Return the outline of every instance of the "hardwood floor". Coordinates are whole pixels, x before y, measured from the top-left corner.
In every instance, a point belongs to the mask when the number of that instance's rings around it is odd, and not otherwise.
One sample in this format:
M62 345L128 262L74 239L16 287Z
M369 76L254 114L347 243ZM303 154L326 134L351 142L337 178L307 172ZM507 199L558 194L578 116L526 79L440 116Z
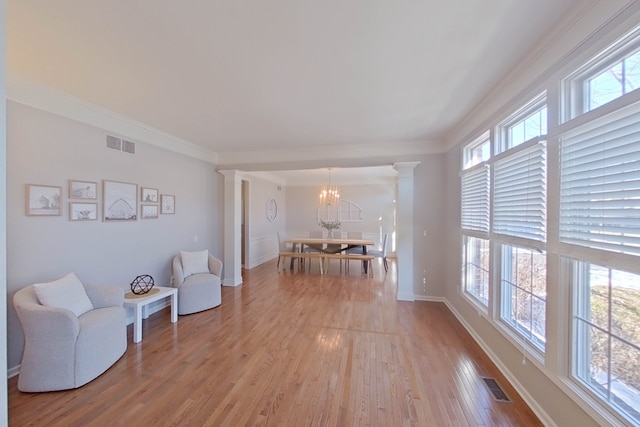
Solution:
M443 303L396 301L395 266L392 262L386 276L380 260L374 261L374 278L369 278L352 264L349 277L339 275L336 263L328 275L321 276L312 267L312 272L278 272L274 261L244 272L244 284L238 288L223 287L221 307L179 318L178 324L170 324L168 308L145 319L142 343L132 344L132 325L128 326L129 346L124 356L102 376L77 390L30 394L17 391L15 377L9 381L9 417L11 426L104 426L109 425L152 426L357 426L532 426L541 424ZM480 377L495 377L514 403L495 402Z

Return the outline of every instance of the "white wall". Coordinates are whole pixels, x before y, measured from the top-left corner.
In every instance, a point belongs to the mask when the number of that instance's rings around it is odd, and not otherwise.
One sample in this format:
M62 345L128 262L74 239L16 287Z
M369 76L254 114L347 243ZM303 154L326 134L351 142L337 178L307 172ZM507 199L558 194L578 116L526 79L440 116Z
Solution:
M218 257L222 256L222 237L219 233L221 220L219 210L219 177L212 164L174 153L144 142L137 142L135 156L105 148L106 131L11 101L8 106L8 135L7 242L8 254L7 287L9 301L16 290L33 283L54 280L73 270L83 282L99 284L114 284L126 289L138 274L152 274L157 285L170 285L170 260L178 251L206 249ZM161 194L171 194L176 196L176 215L161 215L156 219L117 223L103 223L101 208L98 221L69 222L68 179L98 181L98 204L102 209L102 179L121 181L159 189ZM63 215L54 217L33 217L25 215L25 187L27 183L61 186L63 190ZM22 331L13 307L9 304L8 325L8 367L14 367L20 363L23 341Z
M249 250L248 257L245 261L245 268L253 268L278 256L278 249L277 233L286 231L287 214L286 210L287 200L286 191L281 184L248 174L242 179L248 183L248 192L247 207L250 217L245 229L248 234ZM266 214L266 203L271 197L277 202L277 216L273 221L269 221Z
M444 269L445 255L442 249L446 234L443 226L445 215L446 200L452 196L446 191L445 154L435 154L421 157L420 163L414 170L414 275L414 292L416 299L441 299L445 290Z
M379 236L387 232L391 233L394 229L394 214L395 186L392 182L388 184L362 185L349 185L339 186L342 199L354 202L362 209L363 215L362 222L342 222L340 232L361 231L371 236L375 235ZM287 191L287 230L294 233L304 233L310 231L326 231L318 225L317 216L319 186L288 186Z

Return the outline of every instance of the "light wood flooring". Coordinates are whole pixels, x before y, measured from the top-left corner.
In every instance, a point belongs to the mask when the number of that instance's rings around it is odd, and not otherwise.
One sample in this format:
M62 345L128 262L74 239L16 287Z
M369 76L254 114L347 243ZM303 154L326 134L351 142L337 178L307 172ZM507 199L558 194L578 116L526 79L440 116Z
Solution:
M375 261L373 278L368 277L353 263L348 277L340 274L335 264L328 275L319 275L316 267L309 272L278 272L274 261L244 272L244 283L237 288L223 287L221 307L179 318L178 324L170 324L168 307L144 320L142 343L132 344L132 325L128 327L129 346L123 357L103 375L77 390L30 394L17 391L15 377L9 380L9 417L11 426L377 426L533 426L542 425L442 302L397 302L394 262L386 275L379 259ZM496 403L481 380L482 376L495 377L514 403Z

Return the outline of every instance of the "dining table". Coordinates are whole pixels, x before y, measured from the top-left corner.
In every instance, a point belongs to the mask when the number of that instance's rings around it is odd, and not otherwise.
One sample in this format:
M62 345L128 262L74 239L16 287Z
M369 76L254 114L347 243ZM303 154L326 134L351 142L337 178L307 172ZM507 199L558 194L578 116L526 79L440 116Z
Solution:
M367 247L375 245L374 240L364 239L342 238L322 238L300 237L293 237L285 241L292 245L292 251L295 252L299 249L300 252L303 252L306 246L310 247L322 253L333 254L341 253L353 248L360 247L362 248L362 254L366 255L367 251ZM368 263L363 263L365 273L368 273Z

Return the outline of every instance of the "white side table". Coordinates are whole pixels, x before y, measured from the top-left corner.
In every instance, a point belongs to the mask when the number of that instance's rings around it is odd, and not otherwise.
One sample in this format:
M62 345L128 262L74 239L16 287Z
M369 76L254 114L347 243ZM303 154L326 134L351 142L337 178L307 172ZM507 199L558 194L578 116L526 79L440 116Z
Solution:
M178 292L177 288L169 287L154 287L148 294L136 295L131 292L126 292L124 300L124 307L129 307L134 309L134 324L133 339L134 343L142 342L142 327L143 311L146 311L146 306L151 303L167 297L171 297L171 323L176 323L178 319L178 315L177 311L178 307ZM147 316L145 312L145 319Z

